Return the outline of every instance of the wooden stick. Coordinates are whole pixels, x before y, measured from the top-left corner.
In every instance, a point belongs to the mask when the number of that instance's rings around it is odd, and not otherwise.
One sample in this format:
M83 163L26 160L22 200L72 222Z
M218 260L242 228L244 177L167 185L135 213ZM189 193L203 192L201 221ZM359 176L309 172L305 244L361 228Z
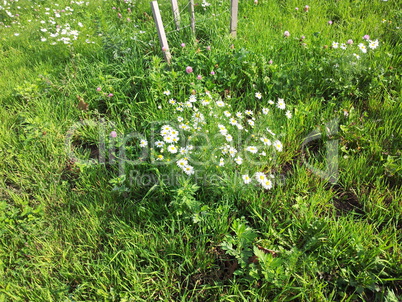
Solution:
M238 15L238 0L231 0L231 16L230 29L230 33L233 38L236 38L237 31Z
M165 60L169 65L171 60L171 55L169 51L169 48L161 16L157 1L151 1L151 6L155 22L157 29L158 34L160 43L164 56Z
M194 35L195 32L195 19L194 4L194 0L189 0L190 4L189 6L191 18L191 28Z
M180 28L180 14L178 5L177 0L171 0L173 14L174 16L174 20L176 25L176 29L179 30Z

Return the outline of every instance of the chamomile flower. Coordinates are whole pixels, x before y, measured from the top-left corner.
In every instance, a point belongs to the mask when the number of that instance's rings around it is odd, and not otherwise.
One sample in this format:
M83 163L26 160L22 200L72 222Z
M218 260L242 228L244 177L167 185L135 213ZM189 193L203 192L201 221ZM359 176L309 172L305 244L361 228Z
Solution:
M255 95L255 96L257 99L261 99L262 98L262 94L260 92L256 92Z
M179 116L178 115L177 120L179 122L181 122L185 119L183 117Z
M260 172L256 172L254 176L255 176L255 178L260 184L266 181L267 179L264 173Z
M292 118L292 114L288 109L285 114L288 119L291 119Z
M162 154L160 154L156 156L156 160L161 161L165 158L164 157Z
M156 147L161 148L163 147L165 143L162 141L156 141L155 144Z
M183 112L184 109L183 108L179 106L180 107L176 107L176 110L180 112Z
M341 49L346 50L346 48L347 48L345 43L342 43L340 46Z
M232 118L230 118L229 123L232 125L237 125L237 123L236 119Z
M247 115L252 116L253 114L254 113L250 110L246 110L245 113Z
M216 102L216 105L219 107L224 107L225 105L226 104L222 101L220 100Z
M227 130L225 126L221 124L218 124L218 128L220 132L222 135L226 135L227 134Z
M219 165L220 166L224 166L225 165L224 160L224 158L220 158Z
M282 110L284 110L286 106L284 100L285 99L278 98L277 107Z
M193 103L191 102L196 102L197 100L196 96L192 94L191 96L190 94L189 101L190 102Z
M254 146L248 146L245 150L249 152L254 154L258 152L258 148Z
M237 151L234 147L230 147L228 152L231 157L234 157L236 155Z
M253 180L248 176L250 175L244 174L246 175L242 175L243 182L246 184L248 184Z
M210 101L208 100L203 100L205 99L201 100L201 104L204 106L206 106L210 104Z
M283 148L283 147L282 143L278 140L276 140L273 144L273 145L278 152L281 152Z
M145 148L143 147L147 147L148 143L146 140L142 139L140 141L140 147Z
M230 142L234 139L233 138L230 134L226 134L228 135L225 135L226 141Z
M339 42L333 42L332 44L332 48L335 49L337 49L339 46Z
M194 174L194 168L192 166L188 165L184 167L183 170L187 175L191 175Z
M167 135L163 137L163 140L167 143L173 143L173 138L175 138L171 135Z
M371 49L373 49L377 48L379 44L378 40L374 40L376 41L370 41L368 47Z
M262 143L263 142L264 145L269 146L272 144L270 140L265 137L261 137L260 139Z
M188 161L185 159L183 158L181 159L176 162L177 166L183 169L184 168L188 165Z
M173 99L169 99L169 103L173 105L176 104L176 100L172 98Z
M366 46L362 43L361 42L358 46L360 50L364 53L368 52L367 51L367 50Z
M177 153L178 152L177 148L173 145L169 145L167 149L168 151L169 152L173 154Z
M271 189L273 185L271 180L269 179L265 179L265 181L261 182L262 187L265 189L269 190Z
M164 95L168 96L172 93L168 90L164 91L163 94L166 94Z
M235 158L234 161L239 165L241 165L243 163L243 159L239 156Z
M224 114L226 117L230 117L231 115L232 114L228 111L224 111Z
M237 117L241 119L243 116L241 112L237 112L236 114L236 118Z
M249 119L247 121L250 126L253 127L254 127L255 123L253 120Z
M263 114L266 115L268 114L269 110L268 108L263 108L262 111Z
M267 102L271 105L275 104L274 103L274 101L270 100Z

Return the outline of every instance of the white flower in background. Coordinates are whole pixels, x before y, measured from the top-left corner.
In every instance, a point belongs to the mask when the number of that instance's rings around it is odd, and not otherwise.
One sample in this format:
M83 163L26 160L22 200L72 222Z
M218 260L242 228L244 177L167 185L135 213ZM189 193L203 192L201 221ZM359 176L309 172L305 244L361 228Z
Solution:
M225 105L226 104L222 101L220 100L216 102L216 105L219 107L224 107Z
M260 139L262 143L263 141L264 145L269 146L272 144L270 140L265 137L261 137Z
M169 103L173 105L176 104L176 100L172 98L173 99L169 99Z
M237 112L236 115L236 117L240 118L244 117L243 116L241 112Z
M185 166L183 170L187 175L191 175L194 174L194 168L192 166L188 165L186 167Z
M230 134L226 134L228 135L225 135L226 141L230 142L234 139L233 138Z
M243 159L239 156L234 159L237 164L240 165L243 163Z
M274 101L270 100L267 102L271 105L275 104L274 103Z
M225 126L220 124L218 126L219 130L222 135L227 135L228 132Z
M266 181L267 179L264 173L260 172L256 172L255 174L255 178L260 184Z
M187 160L183 158L184 159L181 159L176 162L177 166L181 168L182 169L184 169L187 165L188 167L188 162Z
M156 141L155 144L156 147L161 148L163 147L165 143L162 141Z
M230 117L231 115L232 114L228 111L224 111L224 114L226 117Z
M248 146L245 150L249 152L254 154L258 152L258 148L254 146Z
M269 110L268 108L263 108L262 111L263 114L266 115L268 114Z
M246 175L242 175L242 178L245 184L249 184L252 180L249 176L250 175L244 174Z
M332 48L337 49L339 46L339 42L333 42L332 44Z
M364 53L368 52L367 51L367 50L366 46L362 43L361 42L358 46L360 50Z
M234 147L230 147L228 152L231 157L234 157L236 155L237 151Z
M277 107L282 110L284 110L286 106L284 100L285 99L278 98Z
M201 100L201 104L204 106L211 104L210 103L210 101L208 100Z
M191 96L190 94L189 101L190 102L196 102L197 100L196 96L192 94Z
M169 96L171 94L169 90L167 90L163 92L164 95Z
M140 147L145 148L143 147L147 147L148 143L146 140L142 139L140 141Z
M352 54L357 58L355 59L360 59L360 56L354 53Z
M342 43L340 46L341 49L346 50L346 48L347 48L345 43Z
M285 114L288 119L291 119L292 118L292 114L288 109Z
M183 117L179 116L178 115L177 120L179 122L181 122L185 119Z
M169 152L173 154L177 153L177 148L173 145L169 145L167 149L168 151Z
M266 181L261 182L262 187L265 189L269 190L271 189L273 185L272 186L272 181L269 179L264 180Z
M160 154L156 156L156 160L161 161L165 158L164 157L162 154Z
M220 158L219 165L220 166L224 166L225 162L224 164L224 158Z
M230 118L229 123L232 125L237 125L237 123L236 119L232 118Z
M278 140L276 140L273 144L275 148L278 152L281 152L283 148L283 147L282 143Z
M369 43L369 47L370 49L374 49L378 47L379 44L378 40L374 40L376 41L370 41Z
M262 94L260 92L256 92L255 95L255 96L257 99L261 99L262 98Z

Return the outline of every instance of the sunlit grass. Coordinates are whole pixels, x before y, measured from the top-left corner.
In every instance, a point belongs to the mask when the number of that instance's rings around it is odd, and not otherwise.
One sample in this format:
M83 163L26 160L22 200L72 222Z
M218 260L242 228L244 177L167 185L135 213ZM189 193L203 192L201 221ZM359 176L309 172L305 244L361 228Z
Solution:
M149 3L145 1L3 1L0 10L0 286L0 301L154 301L397 301L402 298L401 235L401 92L401 16L397 2L391 1L258 1L240 2L237 40L229 37L229 2L212 1L209 7L196 6L197 25L195 38L188 27L176 33L169 2L160 3L173 58L171 66L164 63ZM267 135L266 126L275 132L284 146L261 170L275 175L274 186L267 191L260 186L245 186L242 174L255 172L248 161L243 160L241 173L231 173L239 167L225 158L225 166L219 166L221 141L213 138L209 151L218 154L215 165L206 168L200 179L182 172L175 164L158 166L145 156L139 165L130 165L129 161L141 157L140 134L149 138L153 126L174 123L178 115L168 99L184 103L194 93L200 100L207 90L230 105L231 114L252 110L257 122L265 108L271 109L272 117L261 129L246 129L258 135ZM327 171L329 162L327 146L337 141L337 183L331 183L317 175L318 170ZM228 128L232 126L218 107L209 110L218 116L208 119L207 133L217 131L217 120ZM187 2L180 2L183 27L189 22ZM286 110L277 109L278 98L284 98ZM380 43L371 50L365 36ZM314 132L322 133L321 137L307 142ZM128 163L122 168L120 160L125 155ZM362 52L359 43L366 43L367 53ZM191 126L191 114L182 113ZM328 130L330 122L337 124L336 129ZM186 73L186 66L192 66L193 73ZM290 119L284 115L288 108L292 114Z

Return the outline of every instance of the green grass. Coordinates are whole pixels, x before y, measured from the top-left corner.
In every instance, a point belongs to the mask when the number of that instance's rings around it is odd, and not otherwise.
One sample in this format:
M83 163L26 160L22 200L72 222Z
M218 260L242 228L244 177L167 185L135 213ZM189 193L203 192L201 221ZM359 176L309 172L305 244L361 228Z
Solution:
M164 63L149 3L145 1L92 1L87 5L78 1L42 1L5 2L0 9L0 295L0 301L396 301L402 300L401 214L402 210L401 118L402 18L399 1L265 1L240 3L237 39L229 38L230 2L212 1L209 7L196 6L196 35L187 27L175 33L169 2L159 2L173 58L171 66ZM168 124L177 127L177 115L191 121L192 111L177 112L167 101L171 98L184 103L194 91L199 101L206 90L226 101L225 109L214 106L210 117L207 107L199 107L206 117L205 136L193 132L196 149L190 159L199 155L203 164L194 165L197 175L187 176L175 164L159 165L150 159L139 146L140 135L151 142L153 128ZM218 132L217 123L224 123L235 138L242 137L237 149L258 143L250 134L268 136L267 126L283 144L283 151L269 153L261 167L246 160L239 166L225 156L225 167L218 166L224 136L212 136ZM249 109L254 112L256 126L248 132L234 132L235 126L227 123L221 111L242 112ZM259 171L275 176L273 189L265 190L259 185L244 185L241 176ZM366 34L380 45L364 53L357 47ZM293 118L287 119L283 111L267 102L284 98ZM336 184L320 177L316 170L325 171L332 162ZM189 25L187 2L181 1L182 25ZM338 165L328 155L327 145L337 141L335 152ZM354 42L345 49L333 47L333 42L346 43L350 38ZM320 132L322 137L306 143L313 131ZM61 33L67 22L76 33ZM63 36L72 39L71 45L56 40ZM330 134L326 129L331 120L336 126ZM57 37L49 36L57 32L56 25L62 26ZM184 72L188 65L195 71L190 74ZM266 116L261 113L264 107L271 109ZM261 101L255 97L256 91L262 94ZM141 163L129 163L143 156ZM109 135L116 130L116 139Z

